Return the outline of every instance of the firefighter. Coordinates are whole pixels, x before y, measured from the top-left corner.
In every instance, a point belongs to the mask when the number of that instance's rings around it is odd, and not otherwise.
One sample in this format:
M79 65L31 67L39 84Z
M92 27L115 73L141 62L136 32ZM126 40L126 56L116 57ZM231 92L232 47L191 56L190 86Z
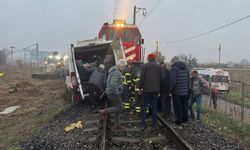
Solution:
M141 110L141 98L140 91L138 87L139 85L140 77L138 76L134 76L133 80L134 84L134 94L135 108L135 112L139 114L138 115L140 114Z
M133 76L133 86L134 84L133 88L132 93L133 106L134 106L133 108L137 115L138 116L140 116L142 101L141 94L139 89L140 75L140 69L141 65L137 66L138 67L136 70L136 66L132 67L132 71L134 75ZM149 107L146 108L146 112L148 115L149 111ZM133 70L134 68L134 72Z
M131 107L131 102L132 92L131 92L133 84L132 86L132 82L133 77L132 73L131 68L132 67L130 63L129 62L127 66L124 70L122 75L123 79L123 86L124 84L123 91L123 107L126 112L129 112Z

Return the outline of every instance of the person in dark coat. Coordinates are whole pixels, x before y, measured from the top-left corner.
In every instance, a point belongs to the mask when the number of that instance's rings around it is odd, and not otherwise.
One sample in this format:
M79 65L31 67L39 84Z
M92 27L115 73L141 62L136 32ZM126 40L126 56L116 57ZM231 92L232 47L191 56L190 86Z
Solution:
M175 122L177 125L181 125L183 123L188 122L188 99L187 99L189 87L189 70L185 63L181 62L178 57L177 58L176 56L171 59L171 63L173 63L171 67L170 76L170 91L172 95L173 99L173 103L176 120Z
M90 63L92 64L87 63L83 64L83 61L81 59L77 59L79 60L76 60L76 65L81 81L81 82L85 82L88 81L88 80L91 75L93 71L96 67L95 68L95 63ZM79 57L81 58L80 55Z
M140 76L139 88L142 94L143 104L142 103L141 116L141 127L144 128L146 127L145 118L146 120L146 110L148 106L149 102L150 102L152 109L152 127L155 128L156 128L157 122L157 100L160 90L161 69L161 68L155 61L156 54L149 54L148 57L148 63L142 65L141 69Z
M171 109L171 96L170 98L169 94L170 74L169 70L166 68L166 64L163 62L160 63L161 67L161 75L160 92L161 109L161 111L165 117L170 115Z
M98 68L95 68L95 69L92 73L88 81L88 82L93 84L98 88L100 92L103 92L105 88L106 84L105 86L106 82L106 77L105 66L102 64L100 64Z
M102 64L100 64L98 68L95 68L90 77L88 81L88 85L87 86L89 87L88 92L91 95L88 98L89 100L93 105L90 107L95 108L99 106L103 107L104 103L103 102L105 101L101 100L101 98L102 96L106 86L106 81L107 75L105 71L105 66Z

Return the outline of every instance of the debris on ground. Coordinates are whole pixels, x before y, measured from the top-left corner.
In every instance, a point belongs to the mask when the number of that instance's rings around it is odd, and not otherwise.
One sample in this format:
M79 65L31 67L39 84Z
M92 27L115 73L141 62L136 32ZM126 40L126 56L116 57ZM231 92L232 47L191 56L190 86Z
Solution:
M68 126L67 125L64 129L65 132L69 132L69 131L74 129L77 128L81 128L82 130L83 126L81 122L82 121L77 121L79 122L70 123Z
M18 92L17 87L11 87L8 92L11 93L17 93Z
M19 146L19 142L25 138L29 137L34 132L40 129L61 112L70 105L70 101L66 100L67 96L65 92L64 81L63 79L49 80L35 80L31 78L31 73L37 70L34 68L24 66L14 70L9 70L9 75L4 77L0 78L0 132L0 150L7 149L11 149ZM4 109L10 106L21 106L17 110L9 114L3 115ZM17 93L8 93L12 86L17 88ZM65 132L61 128L61 131ZM70 121L73 122L73 120Z
M19 106L11 106L6 108L1 112L0 113L1 114L8 114L13 112L17 109L21 107Z

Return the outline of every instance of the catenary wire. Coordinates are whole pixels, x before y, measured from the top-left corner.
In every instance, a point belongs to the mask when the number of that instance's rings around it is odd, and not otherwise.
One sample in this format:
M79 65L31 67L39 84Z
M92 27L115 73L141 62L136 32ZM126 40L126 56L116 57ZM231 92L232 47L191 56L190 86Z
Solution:
M167 41L166 44L173 44L182 42L191 40L197 38L201 37L206 35L217 31L225 28L232 25L244 20L250 18L250 15L246 15L248 16L243 17L232 22L222 26L216 28L203 33L199 34L186 38L179 40L171 41Z
M147 14L138 25L138 27L141 26L146 19L147 18L152 14L152 13L159 5L163 0L158 0L150 10L150 12L149 10Z

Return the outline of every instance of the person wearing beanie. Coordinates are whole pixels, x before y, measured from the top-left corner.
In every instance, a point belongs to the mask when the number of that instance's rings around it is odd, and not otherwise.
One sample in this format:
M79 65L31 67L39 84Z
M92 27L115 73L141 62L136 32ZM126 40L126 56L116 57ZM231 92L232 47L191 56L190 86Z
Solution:
M178 125L182 125L180 124L188 122L188 99L189 81L189 70L185 63L181 62L178 58L177 56L176 56L171 59L171 63L173 63L171 67L170 76L170 91L172 95L173 101L174 111L176 119L175 122Z
M148 60L155 60L156 56L156 55L152 53L148 55Z
M146 119L146 110L149 104L151 105L152 111L152 127L155 128L156 128L157 122L157 101L160 90L161 69L160 65L158 65L155 61L156 55L152 53L148 55L148 63L142 65L140 75L140 79L139 86L138 86L142 94L142 98L143 102L142 101L141 118L141 127L144 128L147 126L145 121Z
M111 67L108 72L107 82L106 85L106 89L105 91L108 97L109 102L112 104L110 107L103 109L99 110L100 116L101 114L101 119L106 119L107 115L111 113L115 113L115 119L114 117L115 123L115 128L119 129L121 128L119 120L120 113L122 112L122 101L121 96L123 92L123 85L122 76L121 72L123 71L127 64L126 60L122 59L121 59L117 61L115 66Z

